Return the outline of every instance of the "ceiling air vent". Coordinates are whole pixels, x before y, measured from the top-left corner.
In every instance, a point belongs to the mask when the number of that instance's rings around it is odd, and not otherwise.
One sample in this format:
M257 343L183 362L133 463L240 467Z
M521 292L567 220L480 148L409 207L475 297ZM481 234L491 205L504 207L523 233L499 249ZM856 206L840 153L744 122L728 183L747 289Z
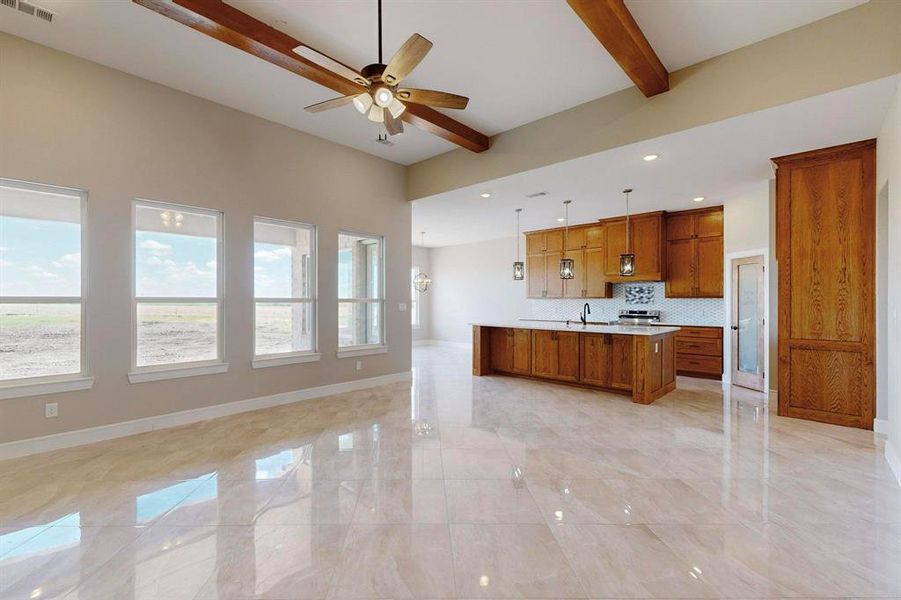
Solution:
M548 195L548 192L544 191L540 191L540 192L531 193L526 195L527 198L534 198L546 196Z
M9 8L16 9L25 14L39 18L47 22L52 22L55 15L51 11L24 0L0 0L0 4Z

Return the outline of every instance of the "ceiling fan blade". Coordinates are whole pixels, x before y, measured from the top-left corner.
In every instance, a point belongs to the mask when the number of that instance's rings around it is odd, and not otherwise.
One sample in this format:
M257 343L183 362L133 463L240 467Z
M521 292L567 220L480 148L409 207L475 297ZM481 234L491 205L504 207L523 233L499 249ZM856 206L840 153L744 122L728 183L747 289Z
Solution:
M415 32L393 56L387 65L382 77L384 81L390 85L395 85L407 76L423 59L433 46L432 42Z
M404 129L402 121L400 118L395 118L387 109L384 113L385 119L385 126L389 135L397 135L403 133Z
M305 107L305 110L312 113L316 113L335 108L348 104L353 101L354 95L349 95L331 99Z
M368 84L367 80L356 70L340 62L309 46L302 45L292 49L296 54L345 78L365 86Z
M396 94L398 98L406 102L411 102L429 106L456 109L465 109L469 100L467 97L440 91L411 88L397 89Z

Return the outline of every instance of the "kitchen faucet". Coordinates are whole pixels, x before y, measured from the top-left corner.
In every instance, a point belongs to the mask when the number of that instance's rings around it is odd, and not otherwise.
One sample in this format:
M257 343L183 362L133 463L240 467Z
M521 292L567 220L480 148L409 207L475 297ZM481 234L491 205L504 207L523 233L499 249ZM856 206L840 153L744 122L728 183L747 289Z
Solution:
M580 313L580 319L584 327L587 323L587 314L591 314L590 305L586 302L583 307Z

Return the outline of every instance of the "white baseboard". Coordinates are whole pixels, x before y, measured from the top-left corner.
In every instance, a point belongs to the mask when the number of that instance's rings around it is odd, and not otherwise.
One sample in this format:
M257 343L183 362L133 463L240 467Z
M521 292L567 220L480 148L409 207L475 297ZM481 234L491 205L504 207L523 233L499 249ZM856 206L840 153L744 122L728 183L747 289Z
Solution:
M84 429L0 444L0 460L13 458L88 444L197 422L265 408L400 382L411 381L411 371L392 374L292 391L183 411Z
M434 340L430 339L428 340L418 340L413 342L413 347L428 346L435 346L460 349L471 350L472 344L464 342L455 342L440 340Z
M886 440L885 445L885 450L884 450L886 459L900 487L901 485L901 456L899 456L898 450L894 448L891 440Z
M873 428L874 433L885 435L887 435L889 428L889 424L888 420L884 419L874 419Z

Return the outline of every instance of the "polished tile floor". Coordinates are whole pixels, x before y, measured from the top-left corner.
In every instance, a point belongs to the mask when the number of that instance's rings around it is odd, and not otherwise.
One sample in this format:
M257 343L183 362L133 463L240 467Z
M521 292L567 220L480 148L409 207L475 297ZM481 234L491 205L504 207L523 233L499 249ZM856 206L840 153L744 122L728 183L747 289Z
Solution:
M624 397L530 381L498 377L471 378L468 354L431 346L414 351L414 385L396 385L291 405L64 451L0 463L0 598L112 599L380 598L901 597L901 491L882 458L882 442L869 432L779 418L754 393L735 391L725 396L718 383L680 378L678 390L650 406L635 405Z

